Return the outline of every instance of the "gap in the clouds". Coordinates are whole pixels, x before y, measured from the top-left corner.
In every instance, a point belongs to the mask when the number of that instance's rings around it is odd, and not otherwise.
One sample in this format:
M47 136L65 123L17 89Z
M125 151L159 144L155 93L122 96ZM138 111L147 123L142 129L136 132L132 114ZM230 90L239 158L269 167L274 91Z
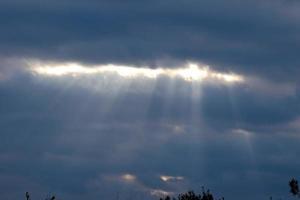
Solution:
M102 75L109 74L116 74L122 77L127 78L133 78L142 77L150 79L154 79L160 76L164 76L172 78L176 77L181 78L186 81L200 81L211 80L219 82L227 83L244 82L244 76L232 73L224 73L212 70L209 66L204 65L196 63L187 62L184 66L179 66L171 68L164 66L153 68L145 66L133 67L134 66L120 65L111 64L90 66L88 65L83 65L79 63L60 63L32 60L26 61L26 63L32 72L39 75L50 76L68 76L66 75L76 76L98 74Z

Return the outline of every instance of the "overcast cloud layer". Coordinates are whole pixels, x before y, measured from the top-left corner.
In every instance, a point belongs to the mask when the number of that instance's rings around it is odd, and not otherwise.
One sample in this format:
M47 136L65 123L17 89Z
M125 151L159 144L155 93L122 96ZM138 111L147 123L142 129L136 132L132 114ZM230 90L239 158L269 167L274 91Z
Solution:
M293 177L299 177L300 92L299 88L300 16L300 2L290 0L240 1L227 0L211 1L145 1L141 0L115 1L72 1L0 0L0 138L0 188L1 198L15 200L22 198L26 191L32 192L32 200L44 198L48 194L56 194L59 199L156 199L165 194L175 194L191 189L201 192L201 186L206 186L219 196L228 199L265 199L271 196L289 199L287 180ZM178 77L159 76L153 79L145 77L122 77L116 73L52 76L34 73L28 64L31 59L43 62L79 63L83 66L109 64L172 69L180 68L188 62L206 64L217 73L235 73L243 76L243 81L235 83L211 79L200 81L188 81Z
M224 70L232 70L287 80L296 80L299 62L298 55L299 47L299 2L290 0L244 1L231 0L227 1L218 0L214 1L195 1L191 0L183 1L138 1L132 0L124 2L120 1L40 1L32 0L20 1L2 0L0 4L1 30L0 36L1 48L1 56L29 57L103 63L112 62L139 64L140 63L150 63L154 65L161 60L194 60L204 62Z

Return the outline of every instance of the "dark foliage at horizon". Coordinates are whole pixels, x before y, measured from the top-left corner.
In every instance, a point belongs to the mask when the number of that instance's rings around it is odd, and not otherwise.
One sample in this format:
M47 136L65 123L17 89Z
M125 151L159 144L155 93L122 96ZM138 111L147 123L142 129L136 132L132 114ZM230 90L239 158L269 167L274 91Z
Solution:
M202 196L201 194L197 194L193 191L192 190L185 193L182 193L177 196L177 198L173 197L172 200L214 200L214 198L212 194L211 194L209 190L208 189L205 193L204 188L203 189ZM169 196L167 196L163 198L160 198L160 200L171 200L171 197ZM223 197L219 200L224 200L224 197Z
M160 200L215 200L215 199L212 193L208 190L205 191L204 186L202 189L202 194L196 194L193 190L187 191L189 192L182 193L177 196L177 198L173 197L171 197L168 195L164 197L159 199ZM298 182L295 178L292 178L289 182L290 191L294 196L298 196L300 199L300 196ZM25 194L26 200L31 200L29 193L30 192L26 192ZM46 198L46 200L55 200L56 198L57 197L53 196L50 198ZM224 197L221 198L217 200L224 200ZM272 199L272 197L269 198Z
M31 200L29 193L30 192L26 192L25 194L26 200ZM47 197L45 200L55 200L56 198L54 195L50 198Z

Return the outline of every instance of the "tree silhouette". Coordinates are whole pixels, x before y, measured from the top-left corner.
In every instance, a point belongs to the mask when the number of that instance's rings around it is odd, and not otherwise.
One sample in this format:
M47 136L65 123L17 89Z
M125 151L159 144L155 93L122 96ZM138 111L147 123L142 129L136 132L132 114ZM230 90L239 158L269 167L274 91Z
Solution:
M25 193L26 199L26 200L30 200L30 196L28 192Z
M25 194L26 200L31 200L30 197L29 193L27 191ZM54 195L50 198L47 197L46 200L55 200L56 198Z
M192 190L185 193L182 193L177 196L177 198L172 198L174 200L214 200L214 198L212 194L211 194L209 190L206 190L205 192L204 188L202 188L203 192L202 190L202 194L203 195L199 194L198 195L193 191ZM160 200L171 200L171 198L170 196L167 196L163 198L160 198ZM224 200L224 197L222 197L221 200Z
M299 192L298 181L297 180L293 178L290 182L289 180L290 191L294 196L298 196L299 198Z

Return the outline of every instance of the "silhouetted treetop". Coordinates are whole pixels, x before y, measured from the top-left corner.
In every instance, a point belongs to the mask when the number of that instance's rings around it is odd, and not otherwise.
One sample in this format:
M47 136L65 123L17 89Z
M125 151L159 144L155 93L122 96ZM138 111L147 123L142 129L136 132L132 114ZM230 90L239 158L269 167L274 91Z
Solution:
M290 192L294 195L295 195L299 196L299 192L298 181L297 180L293 178L289 183L290 188Z
M30 196L28 192L25 193L26 200L30 200Z
M204 192L204 188L201 196L201 194L197 194L193 191L189 191L185 193L182 193L177 196L177 198L172 198L174 200L214 200L214 198L212 194L211 194L209 190L205 191ZM160 198L160 200L171 200L171 198L170 196L167 196L163 198ZM222 197L221 200L224 200L224 197Z

